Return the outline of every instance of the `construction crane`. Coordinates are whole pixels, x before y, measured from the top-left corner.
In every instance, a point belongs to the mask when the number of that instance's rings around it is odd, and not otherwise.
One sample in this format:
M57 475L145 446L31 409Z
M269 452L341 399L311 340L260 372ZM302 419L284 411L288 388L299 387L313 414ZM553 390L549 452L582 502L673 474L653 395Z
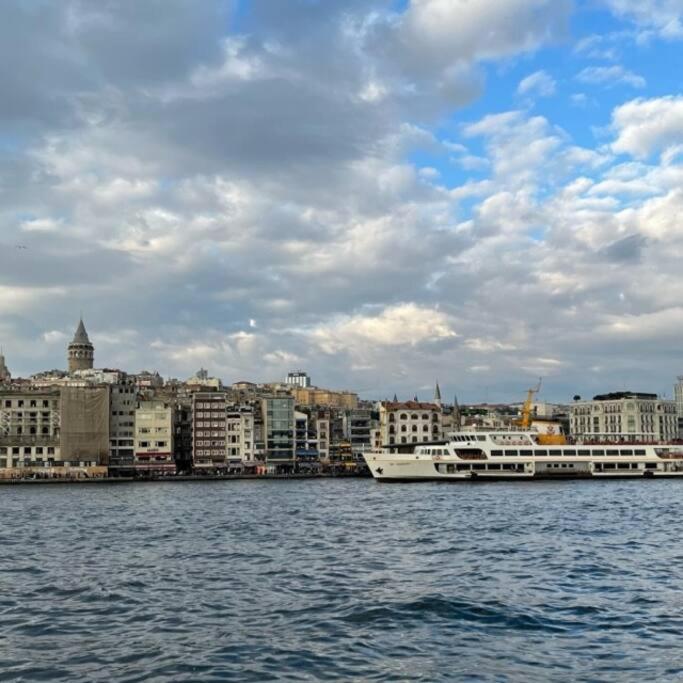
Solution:
M533 388L528 389L527 396L522 408L520 420L517 423L520 428L524 430L530 429L532 420L531 421L531 416L534 396L540 392L542 382L542 378L539 378L538 384Z
M539 378L538 384L533 388L528 389L527 396L522 409L520 418L516 424L524 431L531 429L532 423L532 413L533 399L540 391L543 378ZM537 434L537 442L541 445L562 445L566 444L566 438L560 433Z

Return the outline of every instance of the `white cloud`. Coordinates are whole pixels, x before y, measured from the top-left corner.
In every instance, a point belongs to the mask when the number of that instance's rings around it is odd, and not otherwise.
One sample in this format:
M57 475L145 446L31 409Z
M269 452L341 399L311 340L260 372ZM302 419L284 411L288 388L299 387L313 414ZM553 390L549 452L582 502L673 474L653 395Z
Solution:
M621 83L637 88L643 88L647 85L645 79L641 76L630 71L618 65L612 66L594 66L585 68L575 77L578 81L588 84L594 84L612 86Z
M413 346L427 342L456 338L458 336L453 327L453 323L449 316L437 310L410 303L406 303L387 307L378 314L366 313L342 317L331 324L325 324L313 330L311 336L326 353L334 353L348 349L361 349L365 347L386 347L407 345Z
M612 117L612 127L617 137L611 148L617 153L628 153L641 159L655 152L660 152L683 143L683 96L670 96L651 99L638 99L625 103L614 110Z
M665 38L672 39L679 39L683 37L683 0L605 0L610 9L618 15L632 20L638 24L642 29L653 30Z
M549 97L556 93L556 82L545 70L539 70L522 79L518 85L517 89L517 93L521 95L536 95L542 97Z

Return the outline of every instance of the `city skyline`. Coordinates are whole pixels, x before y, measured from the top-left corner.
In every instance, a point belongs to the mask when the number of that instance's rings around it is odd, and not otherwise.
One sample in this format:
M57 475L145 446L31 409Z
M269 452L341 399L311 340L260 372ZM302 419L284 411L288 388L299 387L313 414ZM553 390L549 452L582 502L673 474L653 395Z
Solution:
M226 380L273 381L303 367L319 386L353 389L365 397L427 395L438 379L446 400L513 401L543 375L543 397L554 402L619 389L670 394L681 365L679 333L683 323L679 266L683 252L683 233L677 223L682 207L683 98L677 64L683 37L680 5L662 1L603 0L588 6L567 0L482 0L472 3L431 0L322 3L222 2L150 2L97 5L71 0L47 6L11 1L3 4L0 49L6 65L21 59L21 69L0 74L4 96L0 111L0 344L14 376L65 366L65 352L81 311L97 353L96 366L157 370L166 376L187 377L201 367Z

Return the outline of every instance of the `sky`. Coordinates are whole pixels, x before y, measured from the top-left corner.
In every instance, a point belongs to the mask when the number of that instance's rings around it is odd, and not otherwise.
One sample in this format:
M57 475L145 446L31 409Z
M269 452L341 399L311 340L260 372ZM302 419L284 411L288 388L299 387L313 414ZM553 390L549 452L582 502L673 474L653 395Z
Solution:
M366 398L430 398L437 379L447 400L456 393L461 402L520 401L541 375L546 401L625 389L671 394L676 375L683 374L683 68L683 0L99 0L2 0L0 14L0 342L14 376L67 366L65 349L82 313L96 350L96 366L156 370L167 376L187 378L202 366L225 381L280 381L288 371L307 370L317 386L357 390Z

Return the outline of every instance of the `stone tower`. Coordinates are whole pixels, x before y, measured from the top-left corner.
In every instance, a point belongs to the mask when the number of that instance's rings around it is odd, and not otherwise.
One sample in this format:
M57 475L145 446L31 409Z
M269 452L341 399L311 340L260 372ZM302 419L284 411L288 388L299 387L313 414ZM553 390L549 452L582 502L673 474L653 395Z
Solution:
M2 348L0 348L0 384L5 383L9 383L11 379L11 375L6 365L5 359Z
M69 373L79 370L92 369L94 361L94 348L88 337L82 318L81 319L72 341L68 347L68 369Z

